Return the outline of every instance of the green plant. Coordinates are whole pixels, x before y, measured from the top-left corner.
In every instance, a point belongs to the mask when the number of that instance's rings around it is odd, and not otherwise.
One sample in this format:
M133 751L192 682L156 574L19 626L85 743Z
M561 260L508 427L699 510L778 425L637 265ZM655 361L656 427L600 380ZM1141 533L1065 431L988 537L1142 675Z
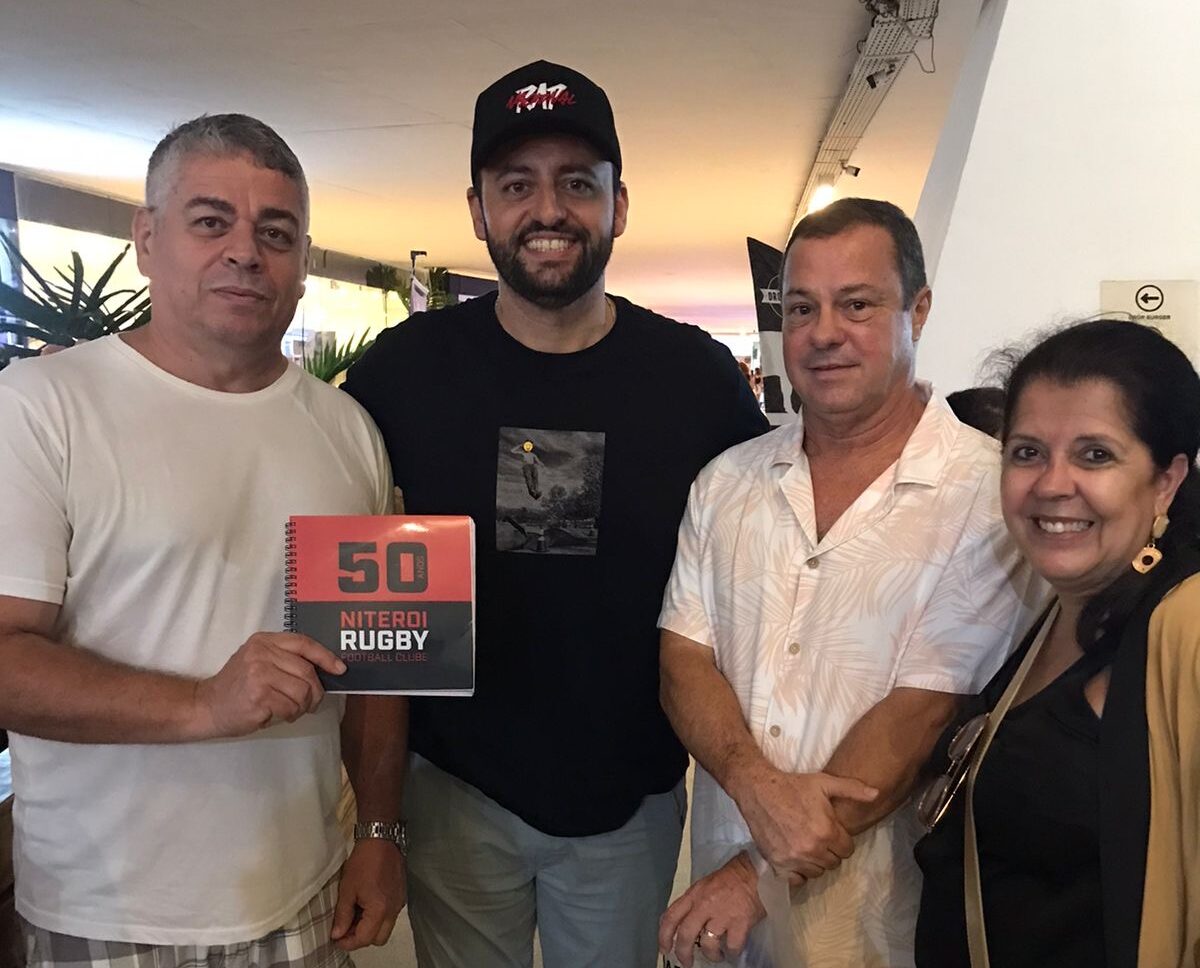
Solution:
M128 244L92 284L87 282L81 256L73 250L71 270L54 269L63 282L51 282L39 274L8 237L0 233L0 243L14 266L19 264L31 290L27 292L0 282L0 309L17 321L9 321L0 316L0 333L12 333L18 336L64 347L145 325L150 320L151 310L147 288L104 290L129 250ZM13 358L37 355L38 349L20 345L0 344L0 370Z
M366 332L362 332L357 338L351 337L344 345L336 341L331 345L327 344L304 356L304 368L311 374L325 382L330 383L341 373L358 361L375 340Z
M451 304L452 299L448 286L448 269L444 267L430 267L429 272L429 285L427 299L427 309L432 310L439 309Z
M385 318L387 314L387 298L389 292L394 292L399 295L406 310L410 308L409 292L398 268L394 266L379 263L368 268L365 274L365 281L367 285L382 290Z

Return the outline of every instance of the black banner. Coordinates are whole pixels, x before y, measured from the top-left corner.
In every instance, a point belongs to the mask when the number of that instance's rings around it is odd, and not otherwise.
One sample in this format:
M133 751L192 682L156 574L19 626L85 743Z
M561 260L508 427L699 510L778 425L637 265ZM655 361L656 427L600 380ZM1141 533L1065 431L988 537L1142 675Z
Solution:
M773 424L787 423L799 410L799 400L789 386L784 369L782 354L782 307L780 275L783 252L748 236L747 241L760 339L760 358L762 363L764 411Z
M759 332L780 331L782 320L779 274L783 254L775 248L752 238L747 237L748 252L755 295L755 302Z

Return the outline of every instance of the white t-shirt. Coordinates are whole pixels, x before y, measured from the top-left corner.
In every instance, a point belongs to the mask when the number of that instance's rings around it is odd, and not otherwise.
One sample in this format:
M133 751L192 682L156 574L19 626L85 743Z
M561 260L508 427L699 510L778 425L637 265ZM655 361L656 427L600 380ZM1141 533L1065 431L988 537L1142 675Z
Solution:
M284 527L290 514L371 514L389 510L392 481L380 435L358 403L293 366L267 388L253 393L223 393L192 385L156 367L116 336L43 358L14 362L0 377L0 594L62 604L55 637L127 664L198 677L213 675L253 632L282 628ZM17 909L27 920L46 929L89 938L147 943L217 945L252 940L287 922L337 869L345 852L334 818L340 790L339 701L331 697L315 713L243 738L175 745L79 745L11 735Z
M803 444L803 419L726 451L707 466L695 482L679 534L678 550L659 625L713 649L715 662L736 693L751 733L771 764L790 772L819 772L857 719L897 687L961 693L976 692L995 672L1046 596L1005 531L999 508L998 451L995 442L958 421L941 398L922 383L930 399L898 461L871 484L818 542L816 535L812 482ZM911 853L919 829L911 806L902 808L857 838L855 853L838 868L793 893L792 927L802 964L827 968L902 968L913 963L912 947L921 878ZM709 874L752 840L737 807L707 772L697 767L692 825L694 879Z

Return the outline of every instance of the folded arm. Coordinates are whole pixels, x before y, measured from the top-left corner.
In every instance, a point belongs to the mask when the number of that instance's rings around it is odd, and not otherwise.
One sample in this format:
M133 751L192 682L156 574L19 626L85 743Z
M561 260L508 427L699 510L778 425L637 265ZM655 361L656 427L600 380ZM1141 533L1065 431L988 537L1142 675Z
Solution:
M830 801L836 797L872 801L876 792L851 776L837 776L826 773L792 773L775 768L764 755L747 726L734 691L715 664L711 648L664 629L660 646L661 696L664 709L682 742L736 803L763 855L778 868L797 871L805 876L816 876L836 865L854 850L850 835L836 815Z
M842 777L853 777L879 791L878 797L868 802L838 799L833 804L835 813L842 824L853 836L867 830L900 806L909 798L923 766L929 758L940 735L953 719L964 697L956 694L909 688L896 688L860 718L841 741L825 767L827 773Z
M779 770L768 762L747 726L736 694L715 664L711 648L664 629L660 646L661 703L683 744L735 801L760 851L777 867L815 878L838 864L853 851L853 841L832 806L835 796L871 800L876 794L857 780L823 774L794 774ZM672 952L686 968L692 966L696 944L709 961L737 957L753 925L766 916L757 894L757 872L744 850L719 869L696 882L666 910L660 923L659 944L662 953Z

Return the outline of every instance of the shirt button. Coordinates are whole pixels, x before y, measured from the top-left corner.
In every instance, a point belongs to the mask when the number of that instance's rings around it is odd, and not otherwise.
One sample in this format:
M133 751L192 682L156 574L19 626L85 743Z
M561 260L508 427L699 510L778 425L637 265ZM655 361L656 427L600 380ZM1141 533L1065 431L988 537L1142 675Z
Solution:
M793 641L788 647L788 652L793 655L795 655L799 653L801 647L799 643Z
M781 729L779 725L774 725L770 727L769 733L773 737L778 737L781 733Z
M807 560L806 562L807 568L814 569L818 567L818 560L815 556Z

